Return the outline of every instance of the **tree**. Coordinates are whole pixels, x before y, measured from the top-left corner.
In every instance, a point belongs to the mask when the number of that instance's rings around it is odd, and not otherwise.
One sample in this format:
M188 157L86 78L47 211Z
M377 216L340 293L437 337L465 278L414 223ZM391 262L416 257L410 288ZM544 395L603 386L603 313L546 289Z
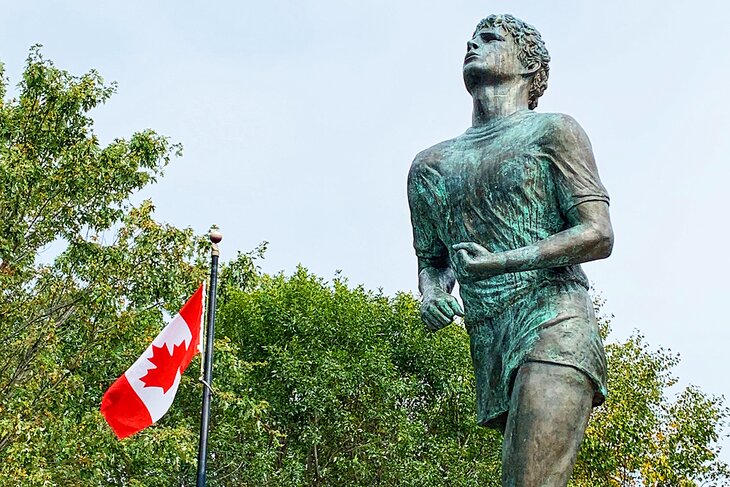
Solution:
M494 433L476 426L472 414L474 391L468 341L464 329L453 327L436 334L427 334L418 314L418 302L409 294L399 294L393 298L347 286L347 281L338 277L330 284L300 268L292 277L263 275L245 291L224 287L219 311L218 330L234 344L244 360L261 364L250 372L249 387L268 403L266 428L277 432L270 446L273 462L256 470L267 474L256 478L243 468L231 485L401 485L408 486L441 485L498 485L499 437Z
M6 99L7 81L3 75L0 85L0 266L0 319L2 328L0 366L0 456L13 460L0 464L0 478L24 484L84 482L78 466L93 466L92 459L104 443L83 451L90 429L102 427L97 407L104 388L121 373L120 364L128 364L163 322L163 310L175 311L205 274L200 259L200 242L189 229L182 230L153 221L151 201L134 207L127 200L133 192L156 180L172 156L180 153L180 148L149 129L101 147L88 112L110 98L115 88L93 71L77 78L43 59L38 45L31 49L16 98ZM57 251L55 258L41 258L50 245ZM64 466L69 477L57 476Z
M640 335L635 335L625 342L607 344L609 396L605 405L594 412L574 476L581 486L663 486L726 485L730 479L729 467L718 459L719 448L717 442L728 417L728 411L721 398L705 395L692 385L679 392L673 402L667 397L668 389L677 383L670 372L679 359L664 349L651 350ZM603 328L608 332L608 322L604 317Z

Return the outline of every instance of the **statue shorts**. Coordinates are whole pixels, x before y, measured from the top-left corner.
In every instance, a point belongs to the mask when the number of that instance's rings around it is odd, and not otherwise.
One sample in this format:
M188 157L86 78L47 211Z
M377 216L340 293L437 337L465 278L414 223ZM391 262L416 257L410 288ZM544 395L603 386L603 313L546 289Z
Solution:
M467 319L466 324L470 337L471 353L475 371L477 391L477 420L480 425L502 429L505 423L510 402L511 391L519 366L528 361L546 362L573 367L589 377L594 386L593 406L601 405L606 395L606 361L591 298L583 285L576 282L552 282L528 292L513 302L495 317L475 320Z

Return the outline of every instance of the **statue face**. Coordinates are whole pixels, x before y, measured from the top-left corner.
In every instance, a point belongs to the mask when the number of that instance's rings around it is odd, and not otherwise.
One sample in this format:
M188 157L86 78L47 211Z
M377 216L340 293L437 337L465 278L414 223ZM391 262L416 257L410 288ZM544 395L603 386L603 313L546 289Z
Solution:
M499 26L481 28L467 43L467 53L464 60L463 70L464 80L468 91L471 92L473 87L483 84L503 83L512 79L516 81L520 79L528 72L518 57L519 49L511 35Z

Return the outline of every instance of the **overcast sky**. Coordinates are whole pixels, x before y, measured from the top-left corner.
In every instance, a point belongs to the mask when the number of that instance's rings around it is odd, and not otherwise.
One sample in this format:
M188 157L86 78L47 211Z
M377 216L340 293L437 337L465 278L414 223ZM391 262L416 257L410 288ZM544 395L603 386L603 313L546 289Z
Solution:
M184 156L174 161L161 181L138 196L155 200L158 219L204 232L215 222L224 233L223 259L270 241L263 270L291 272L299 262L328 279L339 269L354 283L389 293L417 288L405 185L407 171L416 152L461 133L470 125L471 104L460 77L465 45L479 19L491 13L511 13L538 27L553 58L548 90L540 100L539 111L568 113L578 120L591 138L602 179L610 194L616 242L612 258L584 266L593 283L607 301L606 312L615 315L612 339L622 339L639 329L653 347L666 347L682 356L676 371L681 385L696 384L705 392L730 396L726 358L730 341L728 239L729 129L730 29L726 29L730 8L720 1L488 1L306 1L224 2L138 1L110 2L61 0L6 2L0 22L0 58L13 85L18 81L30 45L42 43L44 56L77 75L95 67L107 80L119 82L118 93L94 114L97 133L104 142L150 127L184 145ZM729 442L722 458L730 459Z

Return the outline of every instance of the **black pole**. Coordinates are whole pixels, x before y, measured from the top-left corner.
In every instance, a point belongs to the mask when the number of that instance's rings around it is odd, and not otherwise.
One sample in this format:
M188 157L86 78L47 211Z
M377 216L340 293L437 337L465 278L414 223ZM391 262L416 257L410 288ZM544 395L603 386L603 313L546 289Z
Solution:
M204 360L203 385L203 393L198 460L197 481L197 487L206 487L207 446L210 415L210 410L213 356L214 328L216 305L216 294L218 267L219 251L217 244L222 240L222 235L215 230L210 233L210 239L212 244L211 253L211 266L210 283L208 293L208 303L207 324L205 336Z

